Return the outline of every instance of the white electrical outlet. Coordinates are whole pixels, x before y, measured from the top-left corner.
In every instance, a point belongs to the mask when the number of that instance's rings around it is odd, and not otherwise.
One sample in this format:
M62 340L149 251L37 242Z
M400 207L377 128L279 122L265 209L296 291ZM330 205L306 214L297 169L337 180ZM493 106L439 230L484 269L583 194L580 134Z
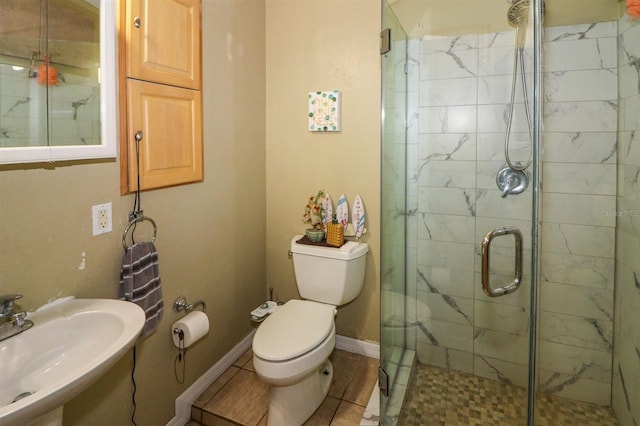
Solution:
M103 204L97 205L92 206L92 211L93 233L94 236L110 232L112 231L112 202Z

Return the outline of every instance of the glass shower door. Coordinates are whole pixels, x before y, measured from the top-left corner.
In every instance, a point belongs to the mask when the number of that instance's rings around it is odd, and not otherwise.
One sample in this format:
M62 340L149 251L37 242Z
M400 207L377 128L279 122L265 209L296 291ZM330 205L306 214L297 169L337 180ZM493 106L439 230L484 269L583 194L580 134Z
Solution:
M499 171L505 168L504 147L511 75L509 56L513 54L513 33L481 33L461 36L434 36L416 40L420 63L418 79L420 125L417 129L419 144L414 177L417 190L417 218L415 232L410 232L416 249L417 349L418 365L415 391L423 394L412 401L436 400L437 395L447 395L441 406L432 405L428 408L430 417L452 424L481 420L483 424L527 424L527 392L529 365L530 297L532 192L530 187L519 194L504 194L496 180ZM521 94L517 98L511 156L526 159L531 148ZM501 288L517 289L506 294ZM484 405L487 400L496 403Z
M382 71L384 83L382 89L382 176L381 215L382 219L381 284L381 341L380 368L381 404L380 408L381 424L390 425L395 424L401 409L410 369L406 364L410 364L411 360L407 361L406 242L406 72L406 35L387 3L383 2L383 32L381 36L390 49L382 54Z

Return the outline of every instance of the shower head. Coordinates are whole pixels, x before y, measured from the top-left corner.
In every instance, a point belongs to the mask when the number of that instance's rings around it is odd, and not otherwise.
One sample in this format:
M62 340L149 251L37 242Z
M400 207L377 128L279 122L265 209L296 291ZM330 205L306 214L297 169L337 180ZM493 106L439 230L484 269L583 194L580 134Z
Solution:
M516 27L520 26L522 24L527 22L529 11L529 0L514 0L508 10L507 15L508 21L511 26Z
M526 38L527 28L529 16L529 7L530 3L529 0L513 0L507 12L507 16L509 24L516 29L516 47L520 50L524 49Z

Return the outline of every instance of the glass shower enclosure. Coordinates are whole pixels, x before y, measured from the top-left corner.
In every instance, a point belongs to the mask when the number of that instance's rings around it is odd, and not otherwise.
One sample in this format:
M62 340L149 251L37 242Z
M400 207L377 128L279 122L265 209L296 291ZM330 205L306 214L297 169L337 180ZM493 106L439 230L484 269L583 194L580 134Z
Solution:
M382 121L381 386L381 424L613 424L638 424L640 417L640 332L636 331L640 304L640 236L637 178L640 168L636 148L640 125L640 89L637 60L640 55L640 24L626 16L615 1L602 9L586 7L563 17L559 0L547 0L547 12L539 0L473 0L457 2L398 0L383 4L383 29L390 28L389 51L382 54Z
M414 338L406 324L407 317L412 315L406 296L407 292L406 259L407 246L406 223L407 214L406 207L407 192L406 175L406 126L407 104L406 90L407 84L406 64L407 52L407 38L400 24L386 2L383 11L384 30L381 34L381 53L383 57L382 73L384 82L381 93L384 105L382 117L382 156L384 164L382 168L382 192L381 197L383 242L381 256L382 273L381 279L381 360L379 382L383 395L381 406L382 412L399 414L410 375L410 369L415 357Z

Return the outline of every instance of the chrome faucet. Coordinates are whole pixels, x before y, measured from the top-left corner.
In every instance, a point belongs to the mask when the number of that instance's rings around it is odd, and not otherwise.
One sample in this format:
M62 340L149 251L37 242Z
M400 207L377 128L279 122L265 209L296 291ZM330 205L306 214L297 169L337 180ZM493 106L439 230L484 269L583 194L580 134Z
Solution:
M6 339L22 332L32 327L34 322L26 319L27 312L14 312L14 302L23 297L21 294L11 294L9 295L0 295L0 341Z
M14 310L14 302L19 299L23 297L22 295L18 294L12 294L8 295L4 295L0 296L0 318L7 318L11 317L14 313L13 308Z

